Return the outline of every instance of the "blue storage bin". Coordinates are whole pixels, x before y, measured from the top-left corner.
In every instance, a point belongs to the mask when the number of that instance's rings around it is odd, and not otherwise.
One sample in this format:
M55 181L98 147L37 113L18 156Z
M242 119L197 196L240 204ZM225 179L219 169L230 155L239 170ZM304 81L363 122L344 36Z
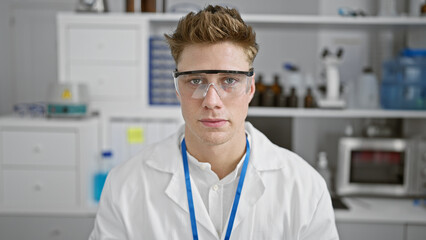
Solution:
M380 99L382 107L386 109L399 109L422 110L426 109L426 50L410 50L408 49L403 52L402 56L396 59L390 60L383 63L381 88L380 93Z

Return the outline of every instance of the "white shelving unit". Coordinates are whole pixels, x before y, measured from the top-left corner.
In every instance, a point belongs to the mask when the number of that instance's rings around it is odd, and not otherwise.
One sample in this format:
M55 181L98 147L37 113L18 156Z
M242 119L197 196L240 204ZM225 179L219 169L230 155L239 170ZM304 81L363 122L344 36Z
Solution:
M284 108L262 107L250 107L249 110L248 115L252 117L286 117L293 118L291 117L308 118L401 118L405 119L420 118L426 118L426 111L402 110L385 110L381 109L373 110L351 109L294 109Z
M82 62L73 58L70 54L70 31L74 29L102 29L107 35L109 30L126 29L132 30L137 41L135 47L136 56L130 61L114 61L102 59L93 61L90 56L86 56L89 60L85 59L89 64L101 66L112 64L120 68L125 65L135 73L131 82L126 79L120 79L123 88L133 89L131 94L127 95L119 89L121 85L112 85L98 95L93 105L100 110L103 121L103 146L109 146L108 120L112 117L123 117L147 119L173 119L182 122L179 106L166 106L150 105L148 100L149 44L149 37L154 35L159 36L173 31L182 14L163 14L159 13L145 14L110 13L106 14L91 14L61 13L57 17L58 21L59 79L64 82L71 81L91 81L90 78L73 79L69 72L76 65L81 66ZM307 68L314 72L317 64L312 60L312 52L318 52L320 47L316 42L320 40L318 35L322 31L365 31L369 34L375 34L378 29L409 29L426 28L426 18L412 17L345 17L335 16L246 14L242 16L244 20L255 28L261 45L261 51L255 63L256 72L266 71L270 73L280 68L279 63L269 64L269 58L281 59L285 57L273 55L280 51L293 56L299 56L299 52L290 52L294 49L303 49L299 61L309 61ZM268 108L258 107L250 107L248 115L255 118L270 117L279 119L283 118L298 119L302 118L339 119L383 118L402 119L426 119L426 113L422 111L362 110L347 109L343 110ZM298 45L290 46L280 46L283 37L276 34L288 31L292 39L303 38L306 43L306 49ZM126 52L131 52L130 46L120 46L117 41L115 48L127 50ZM117 96L108 97L108 91L115 93L119 91L121 98L117 100ZM100 48L101 44L95 41L93 47L97 46L99 50L109 50ZM299 133L293 130L292 139ZM275 51L274 44L280 47ZM311 55L307 55L308 50ZM99 74L93 72L89 74Z

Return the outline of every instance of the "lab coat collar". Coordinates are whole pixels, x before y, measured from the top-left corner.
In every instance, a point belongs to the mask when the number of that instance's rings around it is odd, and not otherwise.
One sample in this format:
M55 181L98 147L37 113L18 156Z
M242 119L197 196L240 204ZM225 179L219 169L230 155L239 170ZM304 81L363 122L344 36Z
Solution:
M261 171L276 170L284 167L285 163L283 159L282 153L276 154L279 149L276 145L273 145L267 137L257 129L253 127L251 123L246 122L245 126L246 130L251 136L251 153L250 162L256 170ZM183 124L180 128L177 133L167 139L160 145L156 145L155 149L152 149L151 157L147 162L148 165L158 170L173 173L177 171L182 171L182 162L180 149L180 145L185 128Z
M283 153L277 153L280 148L270 142L270 141L265 135L255 128L254 128L252 124L246 121L245 127L247 132L249 132L252 138L251 141L251 156L250 161L253 165L258 171L262 171L275 170L283 168L285 164Z

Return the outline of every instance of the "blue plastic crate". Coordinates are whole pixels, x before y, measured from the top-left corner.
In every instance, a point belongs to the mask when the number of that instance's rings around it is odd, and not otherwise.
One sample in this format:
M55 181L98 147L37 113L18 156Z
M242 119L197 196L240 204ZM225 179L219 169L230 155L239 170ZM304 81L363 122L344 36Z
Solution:
M384 62L382 72L382 78L380 96L382 107L386 109L395 109L426 110L426 58L408 55L396 59Z

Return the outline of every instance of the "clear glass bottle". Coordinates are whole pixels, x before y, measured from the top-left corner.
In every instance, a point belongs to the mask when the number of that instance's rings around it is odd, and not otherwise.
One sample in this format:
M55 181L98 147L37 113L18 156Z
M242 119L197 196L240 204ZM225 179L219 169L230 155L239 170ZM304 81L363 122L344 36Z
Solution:
M316 169L321 176L323 177L326 183L328 189L331 194L332 192L332 175L330 169L328 165L328 161L326 152L319 152L318 157L318 159L316 165Z

